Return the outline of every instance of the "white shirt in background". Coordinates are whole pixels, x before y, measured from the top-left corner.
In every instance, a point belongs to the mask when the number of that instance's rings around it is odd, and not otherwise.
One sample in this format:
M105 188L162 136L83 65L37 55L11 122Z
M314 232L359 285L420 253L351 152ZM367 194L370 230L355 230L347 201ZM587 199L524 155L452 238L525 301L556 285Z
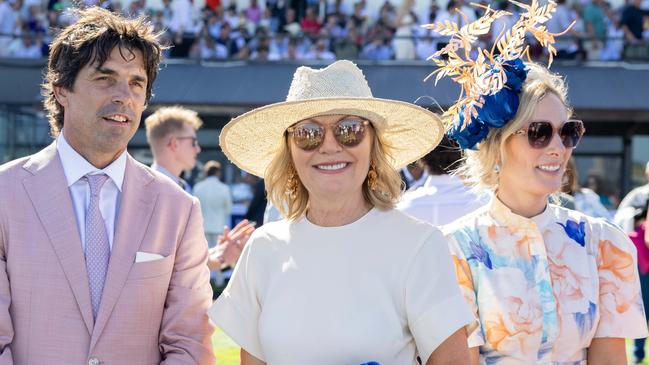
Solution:
M416 189L405 193L396 208L401 211L412 216L437 226L449 223L487 204L490 196L486 193L479 195L472 189L463 184L461 180L455 176L449 175L430 175L422 187Z
M198 198L201 204L201 209L203 216L204 232L210 234L222 234L225 225L229 226L232 206L232 201L229 188L215 176L210 176L196 184L193 190L194 196Z

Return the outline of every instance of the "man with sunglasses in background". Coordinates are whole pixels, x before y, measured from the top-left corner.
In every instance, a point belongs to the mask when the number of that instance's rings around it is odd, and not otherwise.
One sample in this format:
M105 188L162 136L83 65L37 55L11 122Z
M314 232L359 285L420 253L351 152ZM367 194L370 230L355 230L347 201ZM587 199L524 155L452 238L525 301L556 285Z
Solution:
M193 169L196 164L197 156L201 150L197 140L196 133L203 123L196 112L179 106L161 108L147 118L145 122L147 139L154 157L154 161L151 167L169 177L187 192L191 194L191 186L180 176L183 171Z
M151 168L167 176L188 193L192 195L192 188L185 180L180 177L182 171L193 169L196 164L197 156L201 150L198 144L196 132L204 124L196 112L179 106L160 108L148 117L145 121L147 139L153 153L154 161ZM211 272L215 272L226 266L234 266L250 235L254 230L254 224L250 224L247 220L243 220L235 227L226 231L216 239L215 246L210 247L207 265ZM206 205L205 201L201 201L201 205ZM212 277L217 277L216 273ZM208 236L208 240L212 239Z

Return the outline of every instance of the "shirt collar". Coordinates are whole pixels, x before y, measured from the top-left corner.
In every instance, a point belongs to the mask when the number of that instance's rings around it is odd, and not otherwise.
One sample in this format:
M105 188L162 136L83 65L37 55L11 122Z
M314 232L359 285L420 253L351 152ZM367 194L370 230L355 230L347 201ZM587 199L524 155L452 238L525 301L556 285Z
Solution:
M429 175L426 180L423 186L426 187L437 187L452 184L456 185L458 184L462 184L461 180L455 176L449 175Z
M184 180L178 176L176 176L173 174L168 170L162 166L154 162L151 166L152 169L161 173L162 173L170 178L179 185L184 188L185 184Z
M529 218L524 217L516 214L498 199L494 193L489 204L489 214L499 223L506 227L518 229L539 229L548 225L551 220L553 213L549 205L546 205L545 210L539 215Z
M127 154L126 150L121 153L118 158L109 165L103 169L99 169L90 163L69 145L64 136L63 130L56 139L56 145L57 151L61 160L68 187L72 185L85 175L102 173L107 175L115 184L121 193L126 167L126 158Z

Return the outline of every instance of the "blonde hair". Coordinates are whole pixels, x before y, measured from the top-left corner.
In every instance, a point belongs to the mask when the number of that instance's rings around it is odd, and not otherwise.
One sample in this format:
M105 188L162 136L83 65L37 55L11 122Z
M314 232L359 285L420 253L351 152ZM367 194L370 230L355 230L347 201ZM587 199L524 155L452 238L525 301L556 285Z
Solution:
M309 193L300 180L294 167L290 152L290 148L286 132L283 141L267 169L265 173L266 190L268 198L284 217L290 220L294 220L303 216L308 208L309 200ZM364 200L372 206L384 210L388 210L394 208L403 191L403 184L398 171L393 168L389 161L391 147L384 142L374 128L370 128L372 141L370 157L377 175L377 186L375 190L370 189L366 178L363 184L362 191ZM292 174L297 183L296 198L290 198L285 191Z
M184 125L190 125L195 131L201 127L203 123L196 112L180 106L174 106L161 108L146 118L145 123L147 142L152 146L158 141L175 132L182 131Z
M459 175L472 185L478 188L495 191L498 186L498 175L497 168L505 159L505 143L512 134L525 126L532 116L536 107L542 98L550 93L556 95L563 103L569 116L573 113L567 102L567 88L561 76L548 70L546 67L533 63L526 62L528 73L519 96L519 104L516 116L502 128L491 128L485 140L478 144L476 151L465 150L464 164L456 170L455 174Z

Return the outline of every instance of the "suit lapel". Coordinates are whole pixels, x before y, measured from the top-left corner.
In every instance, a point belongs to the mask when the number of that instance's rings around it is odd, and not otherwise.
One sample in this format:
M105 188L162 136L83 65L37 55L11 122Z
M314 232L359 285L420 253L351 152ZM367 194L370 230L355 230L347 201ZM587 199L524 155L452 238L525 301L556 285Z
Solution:
M88 279L83 251L72 201L63 169L57 152L55 142L29 159L23 167L34 175L23 180L23 184L34 207L36 213L48 236L66 277L72 290L89 333L93 332L93 321L89 290Z
M157 192L148 186L153 180L153 175L128 156L118 215L109 266L100 306L92 336L90 349L92 350L105 326L119 297L144 236L151 217L157 196Z

